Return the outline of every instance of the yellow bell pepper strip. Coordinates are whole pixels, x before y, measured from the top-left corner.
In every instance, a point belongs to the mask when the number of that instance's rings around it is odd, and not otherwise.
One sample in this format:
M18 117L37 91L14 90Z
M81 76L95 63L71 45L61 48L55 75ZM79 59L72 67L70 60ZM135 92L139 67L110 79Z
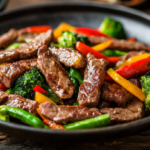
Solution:
M76 27L70 25L64 22L60 23L58 27L55 29L53 33L54 33L54 37L56 38L60 37L63 31L68 31L73 32L74 31Z
M1 63L0 66L1 66L9 64L8 62L4 62L6 63Z
M91 48L94 49L96 51L102 51L108 48L112 43L112 42L113 41L109 40L105 42L94 46Z
M107 71L107 72L110 77L116 82L126 89L128 91L133 94L133 95L139 99L143 102L145 101L145 96L141 89L137 87L137 86L133 84L129 81L124 78L118 74L111 68Z
M56 103L47 97L42 94L38 92L35 92L35 101L36 101L41 104L42 103L46 102L50 102L56 105Z
M116 66L119 68L124 66L135 62L141 60L150 56L150 54L146 53L139 55L137 55L129 59L118 65Z

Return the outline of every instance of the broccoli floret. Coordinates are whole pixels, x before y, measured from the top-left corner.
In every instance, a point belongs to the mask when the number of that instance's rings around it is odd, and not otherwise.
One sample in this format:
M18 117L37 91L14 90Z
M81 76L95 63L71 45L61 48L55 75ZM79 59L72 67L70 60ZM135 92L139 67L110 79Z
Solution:
M58 39L58 43L60 43L55 46L70 48L73 48L74 50L77 41L80 41L88 45L90 44L90 43L87 37L82 36L78 37L77 38L77 34L69 31L66 31L62 32L61 38L60 36Z
M32 69L28 71L25 72L24 75L20 76L16 81L11 89L12 92L13 90L14 94L18 94L21 95L26 98L33 99L34 97L35 91L34 93L33 89L36 85L43 86L43 85L45 82L45 81L43 77L39 72L37 68L33 68L35 69Z
M74 48L75 48L75 46L77 39L77 34L75 33L73 33L69 31L65 31L64 33L63 31L61 37L58 38L58 42L61 47Z
M30 70L25 72L24 75L20 76L15 82L12 88L9 89L8 88L7 93L12 94L17 94L21 95L26 98L33 99L34 99L35 91L34 93L33 88L37 85L41 86L43 88L48 92L50 92L46 95L45 93L41 93L44 94L46 96L51 98L55 103L59 104L63 104L64 103L60 100L59 99L49 86L46 82L44 78L39 71L37 67L35 68L34 68Z
M145 104L145 111L147 115L150 115L150 76L144 75L146 76L142 76L141 79L142 86L142 90L146 97Z
M125 31L123 26L119 21L111 19L112 18L106 17L102 23L99 29L101 30L99 31L103 31L102 32L107 34L113 37L120 39L125 39L126 37Z
M80 36L81 37L77 37L77 41L79 41L87 45L90 45L90 40L89 42L88 37Z

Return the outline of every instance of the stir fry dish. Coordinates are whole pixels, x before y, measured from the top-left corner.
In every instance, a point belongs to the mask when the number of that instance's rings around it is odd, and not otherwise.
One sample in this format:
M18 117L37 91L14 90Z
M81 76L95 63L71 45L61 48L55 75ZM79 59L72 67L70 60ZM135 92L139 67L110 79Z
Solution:
M54 129L59 130L71 130L97 128L122 123L130 122L144 117L150 115L150 46L140 42L134 37L127 38L126 32L122 23L112 18L106 17L97 29L85 27L76 27L63 22L55 29L47 25L35 26L28 27L18 30L12 29L0 36L0 120L8 122L12 122L16 120L23 124L38 128Z

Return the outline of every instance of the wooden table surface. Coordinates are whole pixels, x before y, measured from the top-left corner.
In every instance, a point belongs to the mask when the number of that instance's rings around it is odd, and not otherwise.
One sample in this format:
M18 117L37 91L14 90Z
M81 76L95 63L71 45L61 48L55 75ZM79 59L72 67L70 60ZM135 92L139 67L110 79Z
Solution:
M90 149L99 150L117 150L115 149L122 150L148 150L150 147L150 130L144 132L133 136L121 138L113 140L101 141L94 143L76 143L60 144L45 142L44 143L40 142L34 142L26 140L18 139L14 137L8 136L5 138L2 137L4 136L0 136L0 150L44 150L61 150L59 149L66 150L92 150ZM5 11L17 8L31 5L44 3L52 1L52 0L9 0L4 10ZM149 14L150 14L150 0L148 0L149 2L139 8L135 8L138 9ZM57 0L57 2L61 1L62 0Z

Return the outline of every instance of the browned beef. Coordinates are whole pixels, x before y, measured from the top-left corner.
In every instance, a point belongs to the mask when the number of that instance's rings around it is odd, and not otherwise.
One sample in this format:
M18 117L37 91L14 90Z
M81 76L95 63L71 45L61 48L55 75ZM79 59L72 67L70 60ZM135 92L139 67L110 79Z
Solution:
M23 60L12 63L5 65L0 66L0 83L4 84L7 88L10 88L15 80L26 71L27 71L37 66L37 60L36 58L34 59Z
M88 38L91 43L91 44L96 45L94 44L99 44L105 42L109 40L112 40L112 44L107 48L114 49L116 49L126 51L142 51L140 50L150 51L150 46L147 45L143 43L137 42L132 42L125 40L112 39L104 37L89 36Z
M125 106L121 108L104 108L99 111L103 114L109 114L112 122L116 123L123 122L121 123L126 122L127 122L142 118L143 116L144 111L144 107L142 102L135 98L132 101Z
M77 101L78 101L80 106L94 107L98 105L100 96L100 89L102 85L104 82L105 73L105 69L108 63L109 62L104 59L97 59L92 55L89 53L87 56L87 66L84 73L84 83L80 85L79 90Z
M86 60L84 55L77 51L69 48L55 47L49 47L49 49L52 53L59 61L61 63L68 67L74 67L78 69L80 68L84 68L86 65Z
M118 106L122 106L126 104L128 101L132 100L134 96L129 92L121 86L119 84L115 83L111 84L111 83L104 82L102 93L102 100L105 101L109 101L116 102ZM138 86L138 81L135 79L131 79L130 82L137 86Z
M36 101L28 99L25 98L20 95L14 94L9 94L6 101L2 104L5 105L18 108L22 109L34 115L38 115L37 114L36 108L37 109L39 105Z
M100 101L99 105L98 103L98 108L102 109L103 108L109 108L116 107L114 103L111 101Z
M51 51L49 50L48 49L46 45L40 48L38 52L38 61L37 59L38 65L41 71L45 77L47 82L55 94L61 99L69 99L73 96L75 88L73 84L70 80L68 75L67 74L64 69L58 61L56 57L52 55Z
M8 98L8 96L9 94L3 91L0 91L0 104L7 100Z
M20 40L25 38L32 39L33 39L40 34L37 33L27 32L25 28L22 29L19 29L18 32L18 39L16 40L20 41Z
M71 106L59 105L59 106L49 102L45 102L45 103L40 104L39 109L40 107L41 112L43 115L51 120L52 120L57 123L64 124L65 124L78 121L87 119L95 117L101 115L98 109L96 108L90 108L79 106Z
M42 33L39 35L33 40L27 43L22 44L19 48L9 50L1 51L0 54L0 63L6 62L10 62L10 61L18 59L22 59L29 58L37 56L37 54L38 48L39 48L43 45L49 45L51 40L52 35L52 31L50 30L46 31L48 32Z
M73 105L76 101L76 99L72 99L74 98L67 100L64 101L64 105Z
M120 65L125 61L135 56L140 55L145 53L145 51L139 51L141 52L136 51L132 51L123 56L121 56L119 60L116 64L116 66L119 66Z
M8 32L0 36L0 48L6 48L6 47L14 42L18 35L17 30L14 29L10 29Z

